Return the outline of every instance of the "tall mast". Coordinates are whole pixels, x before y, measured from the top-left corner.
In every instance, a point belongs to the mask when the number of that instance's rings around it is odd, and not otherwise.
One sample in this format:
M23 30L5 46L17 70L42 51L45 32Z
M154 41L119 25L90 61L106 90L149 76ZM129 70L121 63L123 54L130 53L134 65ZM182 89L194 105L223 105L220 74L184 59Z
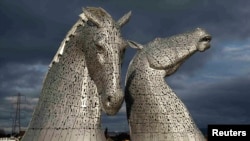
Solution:
M17 133L18 135L20 133L21 129L20 113L20 109L21 99L21 95L19 92L17 96L16 108L16 112L15 117L13 121L12 130L12 135Z

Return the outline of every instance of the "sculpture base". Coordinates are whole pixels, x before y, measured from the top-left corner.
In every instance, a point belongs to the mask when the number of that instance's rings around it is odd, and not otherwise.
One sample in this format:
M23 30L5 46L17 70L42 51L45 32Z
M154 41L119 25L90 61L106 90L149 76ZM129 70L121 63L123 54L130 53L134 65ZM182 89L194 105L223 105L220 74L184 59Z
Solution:
M29 141L41 141L39 140L48 141L63 141L61 140L70 141L102 141L106 140L104 134L102 130L98 129L29 129L25 135L22 139L22 140Z

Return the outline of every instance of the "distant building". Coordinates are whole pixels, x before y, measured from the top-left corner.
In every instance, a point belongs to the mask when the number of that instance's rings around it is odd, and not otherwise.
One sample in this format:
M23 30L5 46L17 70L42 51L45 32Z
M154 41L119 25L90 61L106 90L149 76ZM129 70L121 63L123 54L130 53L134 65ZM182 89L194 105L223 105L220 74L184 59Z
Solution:
M5 133L4 129L0 129L0 137L6 137L6 133Z
M108 132L108 138L109 136L108 141L130 141L130 136L128 132Z

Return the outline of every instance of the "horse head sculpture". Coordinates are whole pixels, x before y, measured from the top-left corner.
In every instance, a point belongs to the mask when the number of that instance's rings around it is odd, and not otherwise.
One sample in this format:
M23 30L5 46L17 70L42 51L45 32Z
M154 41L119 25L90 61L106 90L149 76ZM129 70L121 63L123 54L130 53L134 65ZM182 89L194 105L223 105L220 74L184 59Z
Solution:
M127 117L130 129L130 136L132 141L158 141L162 140L167 141L205 141L205 138L194 122L188 110L182 101L177 96L174 91L170 88L166 82L165 77L173 74L179 68L181 64L197 51L203 52L210 47L211 35L207 33L204 29L198 28L190 32L187 32L169 37L165 38L157 38L145 45L140 44L132 41L129 41L130 46L139 49L130 64L126 76L125 97L127 112Z
M86 9L84 13L88 20L87 24L83 30L84 33L90 33L83 36L84 45L82 49L85 50L85 56L86 62L90 76L94 81L97 87L98 93L102 97L102 101L103 109L108 115L113 115L119 110L121 105L123 101L123 92L120 85L121 77L120 78L121 72L121 64L127 43L121 36L120 29L128 20L131 14L130 12L127 14L116 23L112 18L106 11L102 10L98 10L91 8L93 9Z
M80 18L70 30L61 44L49 67L49 69L44 80L41 94L27 131L22 140L25 141L37 140L52 141L59 141L63 140L72 141L78 140L85 141L103 141L105 138L101 128L101 109L109 115L113 115L117 113L121 106L124 98L120 83L121 79L121 68L122 58L126 49L127 43L121 36L120 29L130 18L131 12L126 14L116 22L112 18L103 8L88 7L83 9L83 13L80 14Z

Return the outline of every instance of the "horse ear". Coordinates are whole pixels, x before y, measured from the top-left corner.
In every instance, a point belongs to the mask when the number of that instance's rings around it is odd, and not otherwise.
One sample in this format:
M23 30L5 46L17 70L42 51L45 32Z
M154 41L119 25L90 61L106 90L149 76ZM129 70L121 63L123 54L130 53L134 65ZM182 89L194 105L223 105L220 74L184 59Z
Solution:
M121 18L117 21L117 24L121 27L128 22L131 16L131 13L133 12L130 11Z
M143 45L140 44L136 42L129 40L127 41L129 46L136 49L140 49L139 50L143 48Z
M89 20L95 24L99 27L101 27L101 22L97 16L92 12L94 12L99 9L91 7L86 7L88 8L83 8L83 12L87 18Z
M85 22L89 21L88 20L84 13L82 13L78 16Z

